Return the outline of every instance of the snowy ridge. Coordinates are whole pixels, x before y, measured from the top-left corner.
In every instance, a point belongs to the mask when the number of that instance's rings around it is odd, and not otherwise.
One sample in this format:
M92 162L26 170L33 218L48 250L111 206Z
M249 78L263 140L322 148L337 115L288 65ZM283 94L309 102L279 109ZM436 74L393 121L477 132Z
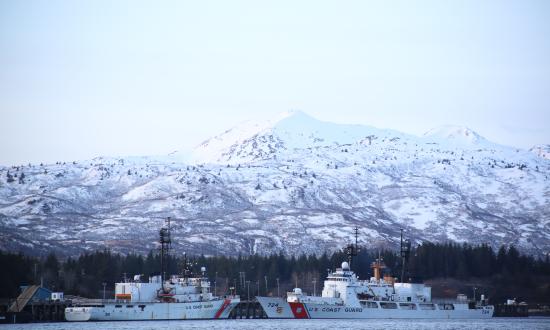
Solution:
M336 124L317 120L301 111L290 111L280 114L276 119L259 122L246 122L204 142L193 151L192 159L197 163L237 163L241 161L250 161L273 158L278 154L292 152L298 149L304 149L322 147L330 147L355 143L360 140L374 135L400 137L405 135L394 131L377 129L369 126Z
M45 253L52 250L69 255L106 247L115 251L145 253L154 248L158 227L165 217L172 216L176 251L205 254L274 253L319 253L340 248L348 242L355 226L359 226L361 243L372 246L397 244L400 229L404 228L417 243L424 240L487 243L496 246L513 242L524 251L540 255L550 252L550 162L534 149L530 151L500 146L484 139L472 130L439 129L421 137L359 125L342 125L319 121L301 112L292 112L261 123L249 122L204 142L189 154L179 152L164 156L115 158L99 157L89 161L43 165L33 164L14 167L0 167L0 249L19 250L35 253Z
M546 144L544 145L537 145L533 147L530 149L529 150L538 156L545 159L549 159L550 161L550 145Z
M483 143L487 143L488 141L470 128L462 126L447 125L434 128L423 134L428 139L450 142L455 144L468 145L477 145Z

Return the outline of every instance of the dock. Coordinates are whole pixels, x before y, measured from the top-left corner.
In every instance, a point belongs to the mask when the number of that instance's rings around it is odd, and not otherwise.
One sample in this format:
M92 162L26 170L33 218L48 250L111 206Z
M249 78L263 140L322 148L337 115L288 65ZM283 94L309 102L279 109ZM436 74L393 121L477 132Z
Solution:
M529 316L529 306L526 304L497 304L495 306L494 317L525 317Z
M231 312L229 316L230 319L263 319L268 317L258 301L253 300L251 301L241 301Z
M4 300L0 301L0 323L18 323L41 322L61 322L65 321L64 315L64 311L67 306L69 306L68 302L43 301L37 302L30 302L18 301L18 299L13 299L9 300ZM15 304L16 308L12 308Z

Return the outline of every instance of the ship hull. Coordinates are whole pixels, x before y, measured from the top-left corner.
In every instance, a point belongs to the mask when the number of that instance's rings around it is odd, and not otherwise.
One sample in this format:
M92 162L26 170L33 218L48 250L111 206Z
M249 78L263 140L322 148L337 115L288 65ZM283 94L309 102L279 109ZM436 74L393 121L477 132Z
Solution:
M227 318L235 306L239 303L239 299L222 299L210 301L181 303L162 303L158 302L140 303L126 303L108 304L96 306L87 306L69 307L65 309L65 317L67 321L119 321L142 320L174 320L197 319L220 319Z
M268 318L323 319L432 319L475 319L488 318L492 317L494 311L492 306L484 306L480 308L472 309L468 309L466 304L456 304L454 310L442 309L438 304L434 305L434 310L423 310L417 305L417 309L403 309L399 308L393 309L354 307L348 307L344 305L337 305L295 302L289 303L284 298L261 297L257 297Z

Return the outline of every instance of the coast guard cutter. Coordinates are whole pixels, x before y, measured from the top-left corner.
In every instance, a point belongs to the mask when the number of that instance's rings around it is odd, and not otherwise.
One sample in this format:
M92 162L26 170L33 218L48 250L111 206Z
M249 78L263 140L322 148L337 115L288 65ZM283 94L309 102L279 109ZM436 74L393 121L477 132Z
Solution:
M168 218L166 227L161 228L160 233L161 255L161 274L149 278L147 282L142 282L140 274L135 276L133 281L126 281L115 284L115 300L92 302L84 303L77 306L67 307L65 311L65 317L67 321L96 321L137 320L216 319L227 318L232 310L240 301L239 296L232 296L218 297L213 295L210 290L210 282L205 274L206 270L203 266L200 275L192 275L186 261L183 275L175 275L165 278L164 273L166 265L165 258L171 245L170 222Z
M269 318L322 319L354 319L387 318L392 319L403 318L466 319L489 318L493 315L494 307L488 304L483 295L479 301L468 301L464 295L459 295L456 300L438 303L433 302L431 298L431 288L423 284L409 283L396 283L394 278L389 276L381 277L381 271L385 266L379 257L373 264L374 276L366 280L360 280L350 268L351 257L357 255L357 229L355 246L348 246L349 262L342 262L341 267L329 273L324 285L321 296L313 296L304 294L300 288L294 288L293 292L288 292L286 299L278 297L256 297ZM410 250L410 244L402 241L402 254L403 258Z

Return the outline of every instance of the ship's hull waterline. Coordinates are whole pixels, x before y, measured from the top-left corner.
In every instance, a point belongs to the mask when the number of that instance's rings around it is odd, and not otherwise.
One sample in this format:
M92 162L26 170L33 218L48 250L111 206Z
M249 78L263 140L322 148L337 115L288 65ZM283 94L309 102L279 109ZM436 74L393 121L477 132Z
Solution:
M468 309L468 304L454 304L452 309L440 309L445 308L443 304L429 304L435 309L421 309L420 304L414 304L414 309L403 309L399 308L391 309L378 308L355 307L348 307L344 305L336 305L296 302L287 302L284 298L268 297L257 297L268 318L311 319L415 319L470 319L491 318L493 314L493 306L485 306L473 309Z
M98 306L87 306L69 307L65 309L65 317L67 321L114 321L147 320L175 320L198 319L221 319L228 318L229 314L235 306L239 303L240 299L220 299L216 300L199 302L177 302L169 303L157 302L135 303L119 303L115 304L111 303Z

